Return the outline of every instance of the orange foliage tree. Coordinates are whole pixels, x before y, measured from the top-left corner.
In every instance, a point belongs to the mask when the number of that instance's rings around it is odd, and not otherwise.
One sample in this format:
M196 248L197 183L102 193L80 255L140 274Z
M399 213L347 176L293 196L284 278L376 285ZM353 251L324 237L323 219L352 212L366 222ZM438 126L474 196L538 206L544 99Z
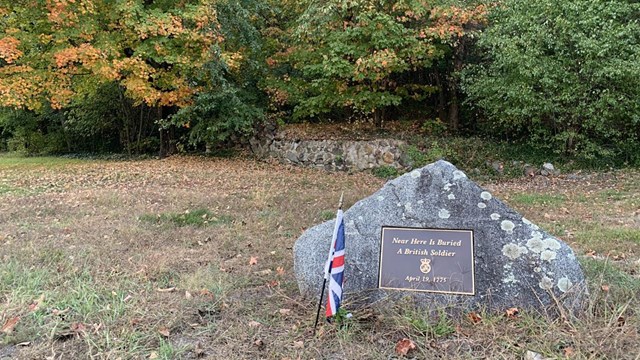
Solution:
M74 100L92 93L102 84L116 82L125 89L125 94L137 104L144 104L151 107L187 106L207 79L202 69L204 64L211 60L210 51L211 47L222 42L214 6L211 0L157 1L145 0L38 0L6 2L0 6L0 106L32 110L36 111L47 105L54 109L64 108Z

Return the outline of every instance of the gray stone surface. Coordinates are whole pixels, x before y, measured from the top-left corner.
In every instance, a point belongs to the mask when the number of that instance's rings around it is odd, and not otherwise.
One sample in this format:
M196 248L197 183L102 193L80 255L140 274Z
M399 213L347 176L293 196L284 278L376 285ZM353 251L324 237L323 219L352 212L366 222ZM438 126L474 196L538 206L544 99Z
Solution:
M542 167L544 171L545 170L546 170L550 172L553 172L555 169L553 165L554 164L548 163L544 163Z
M560 302L573 309L579 308L581 299L586 290L584 276L574 253L565 243L545 232L468 179L465 174L446 161L439 161L423 168L412 171L389 182L373 195L357 202L345 212L346 250L345 297L368 303L408 296L423 305L454 305L466 308L486 308L500 310L512 307L542 309ZM381 226L457 229L470 229L474 231L475 245L475 273L476 295L453 295L377 289ZM318 298L322 283L322 274L333 229L333 221L328 221L306 231L296 242L294 248L294 268L300 290L305 296Z
M307 167L323 168L329 170L352 170L357 171L375 168L382 166L391 166L399 169L405 167L403 154L401 149L406 146L406 142L392 139L362 140L292 140L266 136L260 139L256 138L250 140L250 146L255 155L263 158L272 157L282 162Z

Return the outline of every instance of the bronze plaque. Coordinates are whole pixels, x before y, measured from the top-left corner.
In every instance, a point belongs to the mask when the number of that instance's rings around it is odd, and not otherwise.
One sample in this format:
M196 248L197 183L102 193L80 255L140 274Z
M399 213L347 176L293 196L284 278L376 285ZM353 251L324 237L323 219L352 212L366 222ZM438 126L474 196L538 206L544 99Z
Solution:
M380 256L379 281L379 288L452 294L475 295L474 252L473 232L469 230L383 227Z

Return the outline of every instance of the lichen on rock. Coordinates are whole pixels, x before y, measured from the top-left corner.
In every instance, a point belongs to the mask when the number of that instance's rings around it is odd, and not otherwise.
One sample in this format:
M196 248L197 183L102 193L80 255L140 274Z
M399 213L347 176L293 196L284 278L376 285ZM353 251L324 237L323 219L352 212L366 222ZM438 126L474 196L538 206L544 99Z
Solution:
M544 250L540 255L540 259L543 261L549 261L549 262L556 259L557 255L558 254L554 251L548 250Z
M554 250L558 250L562 247L561 246L557 239L551 238L546 238L544 241L545 246L549 249Z
M466 174L463 172L459 170L455 170L454 172L453 170L453 179L456 180L460 179L467 178Z
M553 286L553 280L545 276L540 280L539 287L542 289L546 290L550 290Z
M513 229L515 228L515 224L512 221L508 220L503 220L501 223L501 229L505 231L510 234L513 233Z
M523 254L525 254L528 252L526 248L513 243L509 243L509 244L504 245L502 249L502 254L512 260L516 260L518 258Z
M526 246L533 252L538 254L545 250L546 246L543 240L542 239L542 234L534 231L532 234L532 238L531 238L527 241Z
M565 293L569 291L573 285L573 284L570 279L566 277L563 277L558 280L558 288L561 292Z

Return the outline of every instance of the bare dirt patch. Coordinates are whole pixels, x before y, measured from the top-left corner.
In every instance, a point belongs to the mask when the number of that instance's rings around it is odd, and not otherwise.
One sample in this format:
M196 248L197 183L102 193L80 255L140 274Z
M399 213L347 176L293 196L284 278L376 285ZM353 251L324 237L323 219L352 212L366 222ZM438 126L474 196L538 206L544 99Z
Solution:
M406 356L419 358L520 357L529 349L550 357L603 358L632 358L640 353L638 279L640 247L638 210L640 173L629 171L577 178L523 179L486 186L532 220L544 225L584 255L585 267L593 283L592 304L584 317L562 321L524 312L516 315L478 313L476 317L435 318L403 305L383 310L362 309L341 325L323 325L316 338L310 335L316 304L300 297L294 280L291 247L303 230L324 220L335 207L341 192L345 191L346 207L377 190L384 181L367 174L329 173L244 160L177 157L164 160L65 163L58 165L0 166L0 204L0 327L18 318L11 330L0 333L0 358L154 358L385 359L396 357L397 342L406 337L417 345ZM143 219L185 217L199 209L207 209L207 217L225 219L193 225Z

